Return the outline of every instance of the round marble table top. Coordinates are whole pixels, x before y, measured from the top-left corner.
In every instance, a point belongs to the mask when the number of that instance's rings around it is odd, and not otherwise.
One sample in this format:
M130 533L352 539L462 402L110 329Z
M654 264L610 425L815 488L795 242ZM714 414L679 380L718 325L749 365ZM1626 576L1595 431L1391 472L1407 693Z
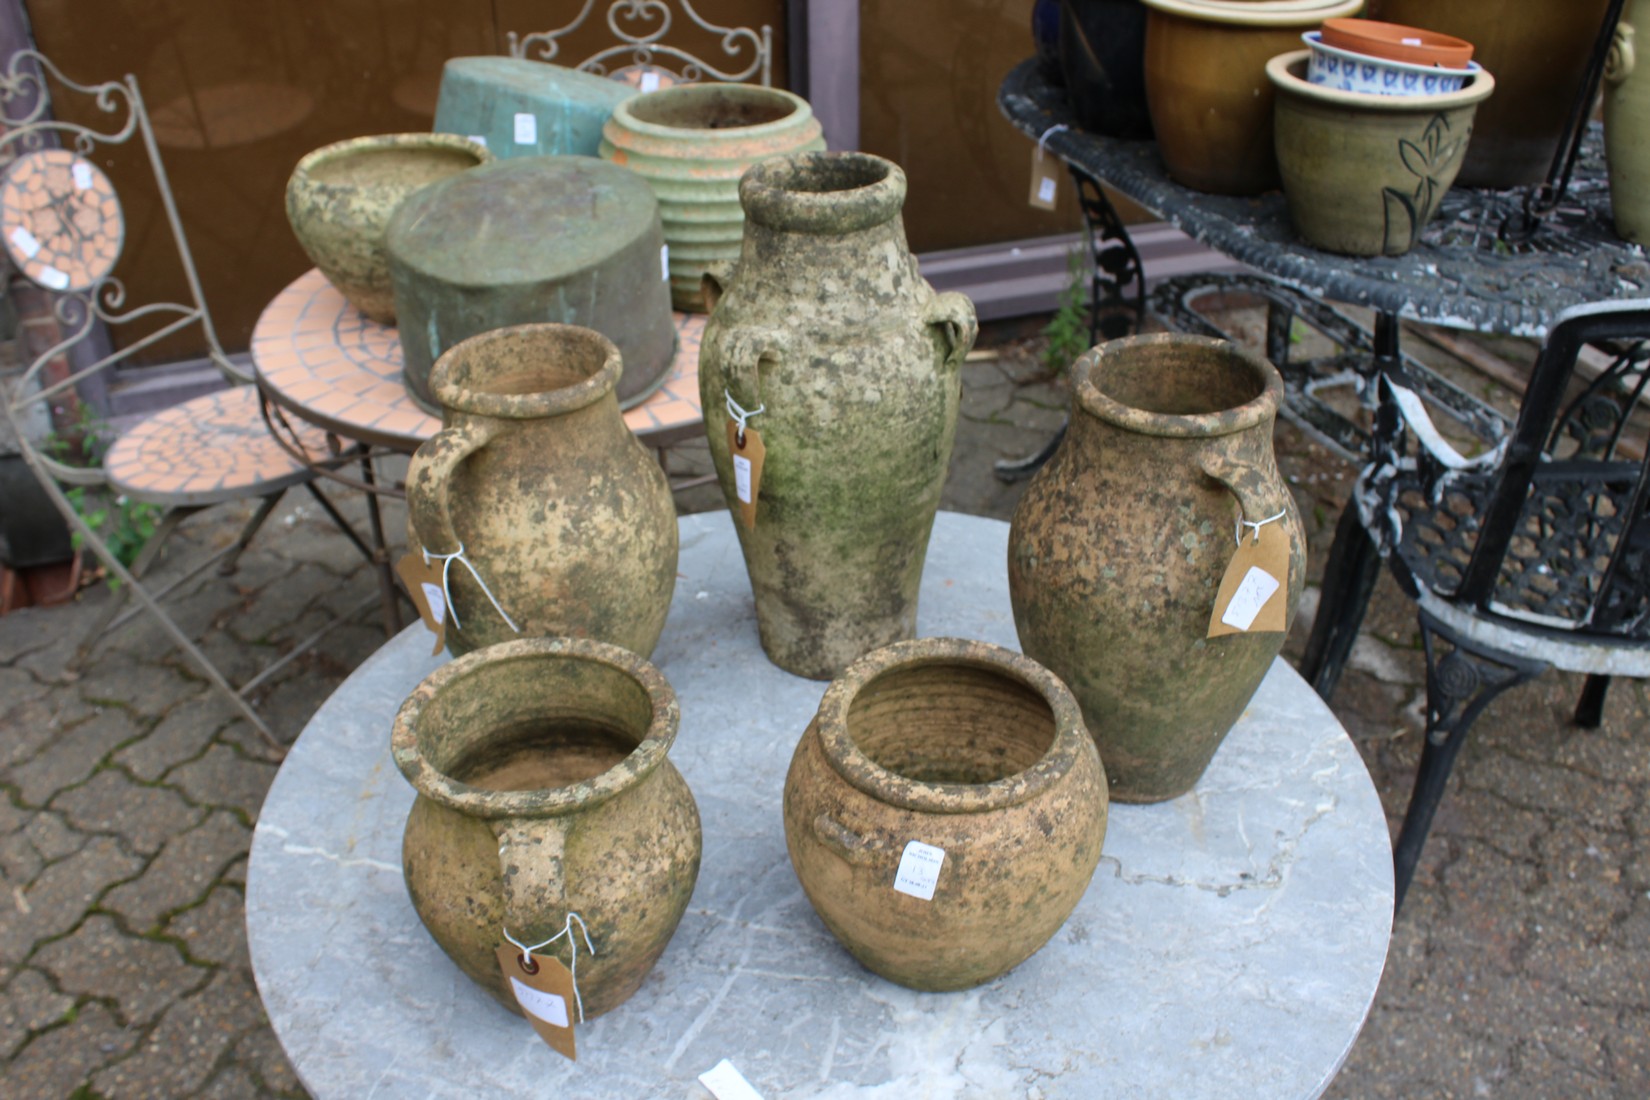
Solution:
M404 388L402 349L396 329L367 318L349 303L317 269L311 269L277 294L261 314L252 335L251 354L259 380L272 399L301 418L350 440L410 451L441 429L440 419L418 406ZM660 388L625 414L626 424L645 442L662 442L667 432L696 429L702 419L698 386L698 355L706 315L677 313L678 351Z
M580 1029L578 1062L564 1060L457 971L417 921L401 879L400 836L413 793L389 757L389 723L402 698L440 662L421 627L410 627L361 666L317 712L286 758L259 816L246 885L248 933L257 982L273 1026L305 1085L316 1098L526 1096L709 1097L696 1076L728 1058L765 1098L1313 1097L1329 1083L1356 1038L1380 980L1392 921L1392 869L1387 827L1377 795L1355 749L1326 706L1280 659L1193 793L1157 806L1114 805L1100 868L1076 911L1042 950L1005 976L969 992L924 995L864 971L816 919L789 866L781 821L782 783L792 752L826 685L784 674L761 654L747 576L727 512L683 517L680 573L667 627L654 659L679 694L683 722L671 757L695 792L705 831L702 869L690 907L656 968L632 999ZM1016 644L1004 570L1006 524L942 512L927 560L919 614L919 632Z

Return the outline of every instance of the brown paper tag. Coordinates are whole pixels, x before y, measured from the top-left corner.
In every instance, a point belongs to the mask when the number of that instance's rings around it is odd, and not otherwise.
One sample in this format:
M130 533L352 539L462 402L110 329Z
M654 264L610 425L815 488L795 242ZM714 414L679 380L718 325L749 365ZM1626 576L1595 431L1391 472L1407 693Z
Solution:
M1244 528L1244 536L1225 572L1216 599L1207 636L1211 638L1240 633L1284 632L1288 599L1289 540L1281 525L1269 524L1260 527L1258 533Z
M523 965L523 952L508 942L497 948L497 957L508 987L540 1038L559 1053L572 1060L576 1060L574 1028L577 1015L577 1001L572 977L566 966L553 956L536 954L531 957L531 971Z
M1040 143L1033 145L1031 180L1028 201L1032 207L1047 210L1055 210L1058 191L1058 159L1047 154L1044 146Z
M727 425L729 453L734 467L736 493L739 503L738 515L746 529L754 529L765 449L759 431L747 426L741 444L737 422L729 418Z
M435 636L435 647L431 655L440 654L444 646L445 624L447 620L447 609L441 581L441 566L439 562L425 560L423 554L417 551L410 551L396 563L396 571L414 604L424 625Z

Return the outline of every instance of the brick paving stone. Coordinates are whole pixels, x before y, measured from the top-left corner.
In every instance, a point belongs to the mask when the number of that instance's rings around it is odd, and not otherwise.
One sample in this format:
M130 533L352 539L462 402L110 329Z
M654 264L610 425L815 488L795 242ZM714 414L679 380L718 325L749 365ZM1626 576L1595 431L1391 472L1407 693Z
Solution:
M138 728L127 714L117 709L109 708L69 730L54 737L29 760L9 770L8 778L25 804L40 806L47 804L56 792L88 778L103 759L123 743L137 736Z
M152 856L170 836L186 831L204 816L205 811L188 804L175 792L166 788L140 785L118 769L110 768L96 774L87 783L58 795L52 802L52 808L61 812L74 827L85 832L118 834L138 853Z
M53 695L16 702L6 701L4 736L0 736L0 779L9 776L9 768L33 757L60 735L63 729L79 724L96 715L96 710L70 691L59 689Z
M40 941L72 930L94 903L109 887L138 873L144 863L113 837L93 837L75 853L44 868L31 884L13 888L11 897L3 900L7 919L0 921L0 962L18 962Z
M231 703L215 690L199 687L188 694L180 694L180 702L153 728L139 740L121 749L113 759L142 781L157 781L171 768L200 754L219 731L235 719L237 712Z
M74 998L57 991L40 971L25 967L18 972L0 995L0 1058L9 1058L31 1033L61 1019L74 1003Z
M83 670L77 686L82 697L93 704L118 706L141 718L154 719L161 717L174 705L179 695L176 673L158 661L171 655L175 646L162 635L160 645L146 644L139 650L142 660L117 651L98 650Z
M258 995L248 975L236 970L219 970L199 993L171 1003L158 1023L130 1056L92 1076L92 1086L107 1100L154 1097L182 1097L195 1091L210 1077L225 1051L247 1031L265 1022Z
M266 1024L248 1034L236 1045L235 1060L247 1068L268 1092L283 1096L307 1096L301 1082L271 1028Z
M92 915L71 935L44 945L29 960L48 974L64 992L117 1002L119 1015L127 1025L141 1027L153 1021L175 1000L202 987L214 971L187 963L173 944L126 935L108 915Z
M202 1089L195 1094L196 1100L241 1100L268 1095L242 1066L231 1064L222 1067Z
M108 893L102 906L121 915L135 931L150 931L168 914L192 905L205 897L224 869L248 851L252 833L234 815L224 810L215 810L195 828L169 840L140 876Z
M3 1083L7 1095L22 1100L71 1097L100 1066L130 1048L138 1038L137 1032L121 1026L107 1008L92 1002L81 1007L72 1022L36 1036L5 1068Z
M249 821L254 820L277 770L277 765L267 760L251 759L225 744L214 744L201 757L177 767L167 774L166 781L199 804L236 808Z
M0 790L0 837L6 836L22 829L32 818L32 813L16 805L4 792Z
M238 967L250 972L251 964L246 941L244 899L241 892L226 886L214 888L200 905L174 915L162 931L181 940L192 958L214 964Z

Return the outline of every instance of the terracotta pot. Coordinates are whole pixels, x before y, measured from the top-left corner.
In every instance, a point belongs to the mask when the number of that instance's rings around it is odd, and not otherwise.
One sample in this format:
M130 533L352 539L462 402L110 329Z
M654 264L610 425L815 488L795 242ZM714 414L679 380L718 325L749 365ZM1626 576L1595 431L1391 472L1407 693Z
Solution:
M1129 139L1146 139L1152 137L1152 124L1147 106L1143 64L1146 12L1141 0L1061 0L1060 59L1068 98L1080 126L1095 133Z
M1203 337L1160 334L1111 341L1087 352L1073 367L1076 384L1068 439L1027 488L1011 521L1008 558L1009 591L1022 650L1058 675L1074 693L1105 764L1114 800L1156 802L1191 790L1265 675L1283 644L1284 633L1248 633L1207 638L1219 584L1234 555L1234 527L1239 518L1255 522L1280 515L1263 530L1288 539L1287 621L1292 619L1305 573L1304 545L1296 506L1274 463L1271 432L1284 389L1272 365L1232 344Z
M305 253L347 300L370 318L391 325L396 319L384 238L390 219L403 201L422 188L494 159L485 147L457 135L416 133L363 137L335 143L309 153L299 161L286 186L286 210L292 229Z
M713 305L700 352L700 385L710 449L729 506L738 510L737 487L723 410L730 400L749 411L767 453L757 495L754 528L735 523L752 583L763 648L776 665L801 676L828 680L865 652L914 633L917 595L926 549L952 447L960 392L959 366L977 334L973 305L959 293L934 294L908 250L900 216L907 182L893 163L867 154L809 153L769 159L746 172L739 187L747 224L738 269Z
M1317 248L1348 255L1400 255L1412 248L1456 177L1473 132L1475 111L1495 89L1495 78L1481 69L1461 91L1429 95L1391 96L1347 92L1309 83L1305 78L1307 50L1273 58L1267 73L1277 87L1276 116L1277 154L1292 222L1300 237Z
M665 474L624 423L613 389L621 367L615 345L600 334L574 326L542 324L496 330L462 342L442 356L430 381L443 408L444 428L415 452L407 476L409 544L435 554L465 553L446 567L451 608L456 620L447 623L448 648L456 655L518 637L505 615L525 634L595 638L650 656L663 628L674 588L678 546L675 508Z
M506 930L521 944L538 944L564 931L575 913L588 933L590 952L577 923L576 989L587 1020L621 1004L638 988L668 943L691 897L700 864L701 830L693 795L667 756L677 734L679 711L673 690L653 665L617 647L586 640L536 638L495 645L451 663L426 677L400 708L391 732L394 760L418 793L407 820L403 848L404 879L414 910L442 950L473 980L510 1010L521 1013L496 956ZM536 953L573 961L567 937Z
M965 989L993 979L1031 956L1060 928L1085 891L1101 854L1108 809L1105 774L1070 693L1051 672L1025 657L986 643L932 638L888 646L855 663L829 689L796 750L786 780L783 809L788 850L802 886L825 925L862 964L891 981L924 991ZM929 851L927 879L909 874L912 842L942 851L935 880Z
M649 183L658 199L665 241L668 246L672 304L679 310L704 311L701 281L709 264L737 260L745 220L739 204L738 180L749 166L769 156L825 148L822 131L806 100L789 92L752 84L688 84L640 95L618 104L604 125L600 156L637 173Z
M1473 42L1475 60L1495 76L1499 86L1496 96L1482 107L1475 123L1475 136L1459 174L1463 186L1507 188L1541 182L1551 164L1567 118L1580 91L1588 55L1600 31L1608 0L1370 0L1368 14L1376 19L1425 27Z
M1636 4L1628 0L1617 28L1605 71L1604 127L1613 217L1617 233L1626 240L1642 244L1650 240L1650 71L1636 59Z
M1324 44L1351 52L1413 64L1450 68L1463 68L1472 59L1473 45L1465 40L1426 29L1374 20L1349 18L1332 18L1322 21L1322 40Z
M1144 0L1149 10L1145 42L1145 82L1149 108L1160 151L1169 175L1188 188L1222 194L1257 194L1280 185L1273 150L1272 89L1264 70L1269 58L1298 47L1302 32L1317 27L1324 18L1352 14L1362 6L1362 0L1311 0L1240 3L1229 0Z

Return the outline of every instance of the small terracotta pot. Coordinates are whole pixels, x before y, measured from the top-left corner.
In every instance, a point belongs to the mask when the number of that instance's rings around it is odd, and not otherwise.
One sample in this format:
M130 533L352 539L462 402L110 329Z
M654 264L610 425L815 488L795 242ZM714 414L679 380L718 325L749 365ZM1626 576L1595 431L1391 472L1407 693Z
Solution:
M1438 32L1404 25L1373 20L1349 18L1328 18L1322 23L1322 40L1324 44L1346 51L1412 64L1463 69L1473 56L1473 45L1465 40Z
M298 163L286 186L286 211L293 230L306 254L350 303L375 321L394 325L396 318L384 237L389 221L402 202L421 188L494 159L487 149L465 137L449 134L414 133L363 137L328 145L306 155Z
M789 855L802 886L825 925L862 964L891 981L923 991L962 990L990 980L1027 959L1057 931L1083 896L1100 857L1109 807L1105 773L1074 698L1057 677L1030 659L984 642L930 638L883 647L856 662L829 687L793 758L785 784L784 817ZM925 885L911 864L922 845L943 852Z

